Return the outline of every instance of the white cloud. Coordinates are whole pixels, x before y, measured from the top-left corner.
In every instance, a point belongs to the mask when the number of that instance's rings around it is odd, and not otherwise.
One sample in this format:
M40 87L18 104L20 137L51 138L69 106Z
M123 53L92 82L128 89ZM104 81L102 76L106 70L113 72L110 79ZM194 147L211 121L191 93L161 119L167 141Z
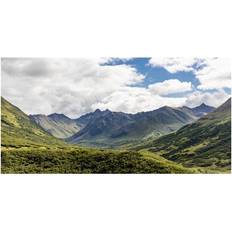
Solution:
M162 67L164 68L171 73L175 73L181 71L189 72L194 70L192 66L198 62L198 59L194 58L182 58L178 57L174 58L170 58L166 57L168 58L152 58L149 60L149 64L155 67Z
M223 58L200 58L202 59L194 58L152 58L148 61L150 65L156 67L162 67L171 73L174 73L182 71L185 72L193 72L200 83L198 89L206 90L209 89L220 89L226 87L231 88L231 74L230 63L229 59Z
M18 106L27 113L38 113L47 114L55 112L60 113L64 113L72 117L76 117L84 113L91 111L91 106L113 92L123 87L138 83L142 81L144 76L138 73L136 69L127 65L99 65L105 63L107 59L3 59L2 66L2 94L14 104Z
M203 68L200 69L195 71L196 78L199 80L200 84L197 89L207 90L208 89L218 89L222 88L227 87L231 88L231 75L230 64L229 59L217 58L207 58L202 61Z
M224 91L205 93L201 91L197 91L192 94L187 94L183 97L167 97L166 94L185 92L191 90L191 83L187 82L181 82L175 79L153 84L147 88L133 86L140 83L144 80L144 76L137 72L135 68L125 64L119 65L102 65L111 60L105 58L97 59L27 59L2 59L2 95L11 102L20 108L26 113L35 114L63 113L74 118L86 113L90 112L98 108L103 109L107 108L114 111L121 111L131 113L153 110L162 106L166 105L174 107L181 106L186 104L191 105L201 104L203 101L208 104L216 106L221 103L229 97Z
M188 95L186 100L185 105L189 106L190 107L195 107L203 103L204 103L211 106L217 107L224 103L231 95L227 93L223 90L216 90L218 91L211 92L207 92L195 91L195 92Z
M185 97L178 98L164 97L152 93L148 89L135 87L134 88L126 87L125 88L121 88L120 90L114 92L92 106L94 110L95 109L98 108L102 110L109 109L115 111L120 111L128 113L135 113L144 111L148 111L156 109L166 105L174 107L182 106L185 103L186 99Z
M192 89L191 82L182 82L177 79L169 79L171 80L166 80L162 82L160 82L153 84L149 85L148 87L151 92L155 94L164 96L169 94L178 93L189 91L193 90Z

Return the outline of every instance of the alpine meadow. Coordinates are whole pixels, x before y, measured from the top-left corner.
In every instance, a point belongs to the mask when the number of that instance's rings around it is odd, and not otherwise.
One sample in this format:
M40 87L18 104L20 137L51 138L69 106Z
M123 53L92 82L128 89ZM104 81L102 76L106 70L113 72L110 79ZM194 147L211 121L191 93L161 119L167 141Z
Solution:
M74 174L91 173L137 174L141 173L166 174L231 173L231 73L229 60L224 58L164 58L146 57L142 58L74 58L70 59L56 58L1 58L1 65L1 172L14 174L19 173L64 173Z

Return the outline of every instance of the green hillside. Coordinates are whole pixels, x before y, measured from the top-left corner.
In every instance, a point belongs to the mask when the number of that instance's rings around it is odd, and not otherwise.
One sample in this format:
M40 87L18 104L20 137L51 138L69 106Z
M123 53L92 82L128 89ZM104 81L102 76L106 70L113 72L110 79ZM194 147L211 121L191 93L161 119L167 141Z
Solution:
M165 158L182 164L187 167L192 167L196 166L209 168L213 170L230 171L231 169L231 98L228 101L211 113L203 117L196 122L185 126L176 132L148 142L140 145L136 147L137 150L146 149Z
M83 149L75 147L76 148L50 149L18 149L3 151L2 154L2 173L198 173L204 170L198 169L184 168L183 166L170 161L165 160L164 158L152 156L146 153L141 153L133 151L117 151L93 149Z
M63 142L57 139L52 137L36 124L30 120L30 118L18 108L13 105L6 100L1 96L1 145L2 149L4 148L8 149L18 147L20 148L25 147L31 147L35 146L36 147L44 145L50 145L57 146L64 144Z
M197 173L203 170L185 168L181 165L166 160L160 157L152 157L146 153L130 151L116 151L97 149L82 148L69 145L51 136L36 124L24 113L21 110L2 98L1 101L1 139L1 172L4 173Z

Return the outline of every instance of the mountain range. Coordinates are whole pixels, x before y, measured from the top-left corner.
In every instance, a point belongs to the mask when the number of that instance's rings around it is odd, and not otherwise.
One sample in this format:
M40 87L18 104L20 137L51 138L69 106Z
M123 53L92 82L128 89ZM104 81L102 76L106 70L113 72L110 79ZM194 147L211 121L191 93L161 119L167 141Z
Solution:
M172 173L227 172L231 170L231 98L219 107L214 109L203 104L195 108L182 107L174 108L165 106L153 111L134 114L97 110L91 113L84 115L77 119L71 119L61 114L54 114L40 118L49 118L49 123L39 125L36 117L27 115L18 108L3 98L1 98L1 133L2 171L8 173L45 173L84 173L88 172L101 173ZM51 135L55 133L76 133L64 140ZM100 149L80 148L76 143L94 146L104 144ZM118 145L120 149L111 150L101 148L105 146L109 147ZM41 125L46 125L50 125L50 131L45 129Z
M214 108L203 104L195 108L183 107L173 108L166 106L160 108L152 111L133 114L129 114L121 112L114 112L107 110L102 111L98 109L95 111L84 115L76 119L71 119L62 114L42 115L30 115L30 118L50 134L58 138L65 138L67 142L81 144L89 146L106 147L112 147L130 143L135 143L140 140L152 137L152 138L156 138L160 136L174 131L185 125L195 121L200 117L214 110Z

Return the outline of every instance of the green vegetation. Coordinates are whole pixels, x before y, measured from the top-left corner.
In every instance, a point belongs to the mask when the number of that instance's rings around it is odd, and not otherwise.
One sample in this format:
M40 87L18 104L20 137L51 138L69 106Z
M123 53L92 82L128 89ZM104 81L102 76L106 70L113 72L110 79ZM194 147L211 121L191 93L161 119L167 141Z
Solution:
M178 131L162 137L156 140L151 140L136 147L135 150L146 149L167 159L174 161L183 165L186 167L206 167L210 170L214 171L227 172L231 172L231 116L230 99L228 101L212 113L210 113L196 122L192 124L184 126Z
M62 149L50 149L46 148L40 149L15 149L2 151L2 173L198 173L203 170L186 168L173 162L157 157L150 156L149 154L130 151L120 151L102 150L92 149L70 148L64 148Z
M46 145L57 146L63 145L64 142L53 137L46 132L40 127L38 125L31 121L29 117L19 109L7 101L3 98L1 98L1 148L10 148L33 147L38 147Z

